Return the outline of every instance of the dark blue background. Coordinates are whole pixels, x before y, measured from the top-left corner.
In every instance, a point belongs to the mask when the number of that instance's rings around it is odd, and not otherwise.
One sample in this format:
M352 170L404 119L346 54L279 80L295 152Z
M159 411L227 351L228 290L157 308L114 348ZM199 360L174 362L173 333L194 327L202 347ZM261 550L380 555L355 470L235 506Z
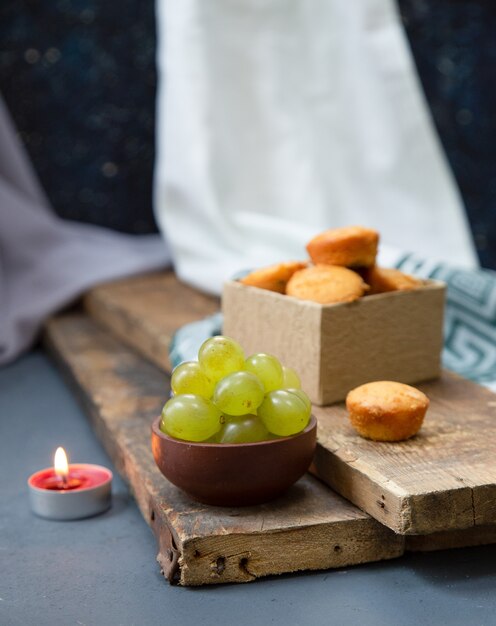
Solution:
M481 262L484 267L496 269L496 4L488 0L471 1L463 0L399 0L402 16L422 84L440 137L463 198Z
M106 2L94 0L1 0L0 8L0 91L5 99L43 185L57 213L66 218L90 222L126 232L146 233L156 231L152 211L152 179L154 156L155 90L156 86L154 0L122 0Z

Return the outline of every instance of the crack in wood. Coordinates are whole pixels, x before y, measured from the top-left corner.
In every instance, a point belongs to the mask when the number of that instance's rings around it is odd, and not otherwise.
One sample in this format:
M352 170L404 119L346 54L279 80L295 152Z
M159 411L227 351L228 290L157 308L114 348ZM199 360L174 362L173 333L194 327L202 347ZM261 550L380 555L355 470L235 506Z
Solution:
M476 519L476 509L475 502L474 489L472 488L470 489L471 499L472 510L473 520L473 524L474 528L477 524Z
M410 498L402 498L399 516L401 525L401 534L409 534L409 532L412 527L412 519L411 517L412 513L412 509L411 502Z

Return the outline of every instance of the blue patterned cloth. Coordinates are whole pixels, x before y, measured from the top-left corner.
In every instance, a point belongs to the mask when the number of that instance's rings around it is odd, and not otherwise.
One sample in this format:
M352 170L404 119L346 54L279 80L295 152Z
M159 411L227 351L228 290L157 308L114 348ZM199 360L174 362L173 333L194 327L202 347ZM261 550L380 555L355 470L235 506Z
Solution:
M445 316L443 362L444 367L474 381L496 390L496 272L489 270L459 270L442 264L429 262L419 258L412 254L407 254L398 262L397 267L403 271L424 278L429 278L443 281L448 285ZM222 313L217 313L198 322L187 324L176 333L170 346L170 357L173 367L186 360L196 360L198 348L204 340L222 332Z
M427 262L418 258L414 254L405 256L398 265L400 270L425 278L430 278L443 281L448 285L444 329L444 340L443 363L445 367L467 378L490 387L496 390L496 272L489 270L459 270L443 264Z

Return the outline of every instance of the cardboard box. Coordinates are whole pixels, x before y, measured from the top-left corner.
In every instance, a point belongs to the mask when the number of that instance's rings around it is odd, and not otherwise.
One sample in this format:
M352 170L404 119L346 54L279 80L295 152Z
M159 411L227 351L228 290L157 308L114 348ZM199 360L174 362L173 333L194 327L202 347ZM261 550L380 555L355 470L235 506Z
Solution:
M275 355L286 365L294 368L300 376L303 388L315 404L324 405L343 400L351 389L361 384L376 380L393 380L406 383L414 383L438 377L441 370L441 352L443 345L443 320L445 293L445 285L437 281L425 281L423 287L410 291L398 291L364 297L354 302L326 305L305 301L232 281L224 285L222 304L224 318L223 333L237 340L248 354L263 352Z

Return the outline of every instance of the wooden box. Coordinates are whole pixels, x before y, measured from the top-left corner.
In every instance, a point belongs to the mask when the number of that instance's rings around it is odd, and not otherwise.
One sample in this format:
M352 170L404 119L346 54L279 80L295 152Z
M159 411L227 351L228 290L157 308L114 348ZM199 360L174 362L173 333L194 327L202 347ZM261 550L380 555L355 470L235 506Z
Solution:
M224 285L222 304L224 319L223 333L236 339L248 353L265 352L275 355L286 365L295 369L300 376L303 388L315 404L326 405L343 400L352 388L372 380L393 380L406 383L414 383L439 377L441 369L441 352L443 344L443 318L445 294L445 285L437 281L425 281L421 288L411 291L398 291L364 297L354 302L329 305L318 304L231 281Z

